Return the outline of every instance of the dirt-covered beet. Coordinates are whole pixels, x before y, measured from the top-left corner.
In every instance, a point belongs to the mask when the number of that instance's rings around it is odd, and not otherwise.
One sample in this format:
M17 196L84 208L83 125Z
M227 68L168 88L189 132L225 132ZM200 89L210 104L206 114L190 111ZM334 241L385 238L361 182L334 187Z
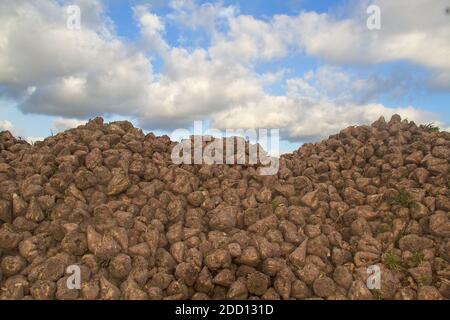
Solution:
M271 176L260 176L255 165L176 165L171 160L171 151L176 144L166 136L146 135L127 121L105 123L99 118L31 145L3 131L0 136L0 299L356 299L450 299L450 133L403 120L395 114L388 123L382 117L371 125L349 127L321 142L305 144L295 152L281 156L278 174ZM381 273L380 289L368 287L368 266L377 266ZM76 265L81 272L81 285L79 289L67 285L72 274L69 267Z

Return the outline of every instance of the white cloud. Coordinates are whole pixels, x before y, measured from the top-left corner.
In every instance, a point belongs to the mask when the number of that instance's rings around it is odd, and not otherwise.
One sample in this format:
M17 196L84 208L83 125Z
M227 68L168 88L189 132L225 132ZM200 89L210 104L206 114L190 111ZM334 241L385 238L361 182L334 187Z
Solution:
M297 141L307 141L316 140L338 132L343 128L353 125L360 124L369 124L382 115L389 119L393 114L398 113L404 118L421 122L426 121L426 119L433 119L431 115L411 107L401 108L388 108L380 104L368 104L364 105L350 104L337 105L325 100L312 101L308 100L300 100L285 98L280 98L276 99L269 99L260 103L225 111L216 118L214 124L219 127L237 127L237 128L250 126L267 127L280 127L284 131L284 135L288 140Z
M46 138L42 137L26 137L25 139L28 143L33 144L38 141L42 141Z
M287 96L262 96L255 102L239 105L221 112L213 116L214 126L221 128L273 127L282 128L283 134L287 139L295 141L305 141L316 140L337 132L341 129L351 125L360 124L367 124L372 122L382 115L389 119L395 112L405 118L419 122L431 122L434 118L434 114L416 109L410 106L401 108L389 108L377 103L358 103L351 99L355 84L360 82L360 79L354 79L334 68L325 67L318 70L306 72L302 78L287 79Z
M280 16L279 20L293 33L298 45L302 47L307 54L323 58L328 62L352 64L359 63L377 64L377 63L403 60L418 64L432 71L436 76L432 84L450 89L450 58L450 25L444 11L449 1L441 0L426 1L422 0L414 1L400 0L396 1L384 0L370 1L381 8L381 30L369 30L366 26L366 17L365 12L368 2L361 2L354 10L354 15L344 19L337 19L326 13L320 14L313 12L303 12L296 17Z
M213 40L213 46L210 50L212 57L225 60L227 62L234 62L239 61L249 63L258 60L270 60L287 56L288 50L286 39L278 30L275 22L266 22L247 15L241 15L229 18L229 32L225 34L218 34Z
M192 0L172 0L169 5L173 9L172 13L168 14L168 18L174 21L178 24L195 30L200 29L205 30L210 33L214 33L217 26L223 25L228 19L237 15L239 10L236 6L228 5L230 6L223 6L222 2L216 3L209 3L209 2L198 5Z
M18 95L16 98L24 100L20 107L25 112L29 112L77 117L106 113L122 113L137 104L137 100L151 80L151 64L142 53L125 45L117 39L105 36L105 25L95 25L96 19L84 20L84 12L89 12L90 6L81 8L82 13L81 30L70 30L66 28L66 9L54 2L46 1L2 1L0 5L0 83ZM97 4L96 9L99 2L84 0L79 5ZM30 87L34 87L31 93L26 91Z
M0 132L3 131L8 131L14 136L17 138L17 137L21 136L22 130L12 123L11 121L7 120L0 120Z
M86 123L86 121L76 119L60 118L61 117L57 118L53 121L53 126L56 131L59 132L69 129L77 127Z
M413 89L416 93L421 90L419 81L413 76L406 74L401 70L389 75L375 74L362 78L341 68L326 65L310 71L300 78L287 79L287 95L290 96L315 98L327 96L329 100L348 101L355 101L361 103L366 103L378 98L386 96L394 98L407 96Z
M166 55L169 48L168 44L165 41L162 36L162 34L165 30L164 24L158 16L154 14L149 11L149 6L140 5L134 8L134 13L135 19L139 22L141 35L145 41L145 45L147 50L156 52L160 55Z
M8 131L12 132L14 129L13 125L10 121L6 120L0 120L0 131Z

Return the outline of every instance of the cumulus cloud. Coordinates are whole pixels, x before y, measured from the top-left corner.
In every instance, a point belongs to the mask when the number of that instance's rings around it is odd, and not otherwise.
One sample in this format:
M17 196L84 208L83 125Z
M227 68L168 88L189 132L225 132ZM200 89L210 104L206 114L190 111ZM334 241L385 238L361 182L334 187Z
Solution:
M9 131L13 136L17 137L21 136L22 132L21 128L19 128L9 120L0 120L0 132L5 131Z
M205 30L209 33L215 33L217 27L223 26L229 18L236 16L240 10L234 5L225 6L221 3L210 3L208 2L198 5L192 0L173 0L168 4L174 11L168 14L168 18L174 21L180 25L195 30L202 29L200 30Z
M140 26L141 37L145 40L145 45L147 50L156 52L160 55L166 55L169 49L169 45L165 41L162 36L162 34L165 30L165 25L157 15L150 12L149 10L149 6L139 5L134 8L134 17L138 22Z
M262 20L256 19L252 16L243 15L229 18L229 31L225 34L219 34L215 37L213 45L210 49L212 57L224 60L228 62L242 61L248 63L254 62L259 60L268 61L276 58L280 58L286 56L288 52L288 42L289 38L285 38L278 26L276 20L267 22Z
M8 88L21 103L18 107L25 112L77 117L106 113L122 113L137 105L137 97L141 96L146 84L151 81L151 65L142 52L126 46L116 38L111 38L109 33L104 30L108 26L95 24L104 20L91 18L85 21L84 12L90 12L91 7L95 7L99 15L99 2L92 0L85 0L80 2L83 18L80 30L69 30L66 26L67 17L65 8L52 1L11 1L7 0L0 3L0 83Z
M63 118L57 117L53 122L53 126L56 131L59 132L63 131L68 129L77 127L86 123L86 121L75 119Z
M149 6L134 7L134 17L140 30L140 40L136 43L125 42L115 34L114 26L106 16L99 0L78 0L82 13L81 30L66 29L66 8L57 1L19 1L5 0L0 3L0 85L7 89L1 91L14 98L23 112L60 116L54 123L55 129L62 130L79 125L81 120L97 115L118 115L131 117L146 129L168 129L191 126L193 120L208 119L218 128L279 127L287 139L303 141L325 136L347 125L373 121L382 114L386 116L396 113L418 121L432 119L432 115L409 106L401 108L390 108L373 101L382 94L403 95L412 85L401 78L372 75L361 78L349 73L345 69L327 66L311 70L300 77L286 78L282 72L257 72L258 63L274 61L303 52L329 63L373 64L391 61L407 60L427 68L436 75L433 85L447 88L450 71L448 55L450 51L449 23L426 12L410 21L411 14L425 11L425 0L412 7L402 0L402 6L381 0L377 2L382 8L382 28L379 33L367 30L364 16L353 15L338 19L329 14L302 12L295 16L279 15L262 19L240 14L236 7L219 4L198 5L192 1L171 1L171 12L165 17L158 16ZM206 30L210 40L209 46L189 49L171 46L165 37L167 20L195 30ZM287 89L276 96L266 88L275 83ZM156 57L162 61L162 70L155 71L151 62ZM444 2L440 0L426 4L436 12ZM410 28L417 22L418 28Z
M28 143L33 144L36 142L41 141L45 140L44 139L44 137L26 137L25 139Z
M448 1L442 0L431 1L421 0L412 2L405 0L394 1L386 0L376 0L369 3L379 6L381 10L381 30L370 30L365 26L367 17L365 8L370 4L366 1L361 2L356 7L355 14L345 19L338 19L327 13L319 14L315 12L303 12L296 17L280 16L279 19L293 32L298 34L294 37L306 53L312 56L317 56L334 63L361 64L374 64L395 61L407 61L418 64L432 71L434 75L431 85L443 87L450 90L450 61L448 57L450 53L450 25L445 11Z
M355 79L335 68L325 67L315 71L307 71L303 77L287 79L287 96L263 96L256 102L244 105L240 105L221 112L213 116L214 126L221 128L274 127L281 128L284 135L288 140L297 141L307 141L316 140L334 133L345 127L356 124L366 124L376 120L380 115L388 119L396 113L407 119L420 122L429 122L433 120L435 115L429 112L419 110L409 106L401 108L391 108L375 103L360 103L352 99L355 86L360 86L361 79Z
M378 74L373 74L363 78L337 67L326 65L313 70L309 70L302 78L292 78L287 80L287 95L299 96L313 98L317 98L327 96L328 100L347 101L355 101L361 103L366 103L381 97L386 97L395 98L407 96L413 89L417 94L421 89L419 79L407 74L400 70L393 74L386 75Z
M292 99L283 97L276 99L270 99L270 101L263 101L259 104L254 104L244 107L238 107L234 109L223 112L216 117L214 124L219 127L230 128L236 127L238 128L251 126L258 127L277 127L281 128L287 140L296 141L314 141L337 132L346 127L357 124L369 124L382 115L388 119L394 114L399 114L404 118L421 122L426 122L433 119L433 115L419 110L412 107L398 108L389 108L379 104L370 104L360 105L352 103L342 104L335 104L326 100L304 100Z
M12 132L14 131L14 127L13 125L10 121L6 120L0 120L0 131L8 131Z

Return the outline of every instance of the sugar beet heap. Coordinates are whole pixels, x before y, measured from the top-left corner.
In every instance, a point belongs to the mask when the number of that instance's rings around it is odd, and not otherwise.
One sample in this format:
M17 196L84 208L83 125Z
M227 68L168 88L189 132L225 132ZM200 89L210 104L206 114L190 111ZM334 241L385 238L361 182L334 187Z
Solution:
M173 165L170 156L174 143L166 136L145 135L126 121L104 124L101 117L32 145L15 138L7 131L0 134L0 299L378 299L450 299L450 132L441 132L432 126L420 126L394 116L387 124L382 117L370 126L349 127L321 142L302 146L299 150L281 157L279 173L274 176L258 176L255 166L229 165ZM81 289L68 289L66 267L75 264L81 268ZM367 268L375 264L381 269L381 288L371 290L366 286Z

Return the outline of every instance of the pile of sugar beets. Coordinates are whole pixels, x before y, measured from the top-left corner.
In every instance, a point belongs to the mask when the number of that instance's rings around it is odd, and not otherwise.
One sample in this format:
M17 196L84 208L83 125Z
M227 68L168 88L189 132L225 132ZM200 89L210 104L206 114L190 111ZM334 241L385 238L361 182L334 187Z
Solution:
M304 145L295 152L281 156L278 174L271 176L260 176L255 165L175 165L171 160L171 150L177 144L165 136L146 135L126 120L104 124L102 117L93 119L86 124L47 138L32 145L5 132L0 133L0 299L343 299L450 299L450 134L430 125L417 125L394 115L387 123L383 117L371 125L349 127L321 142ZM69 273L67 266L79 265L81 280L79 289L68 286ZM380 286L372 287L367 281L375 264L380 275Z

